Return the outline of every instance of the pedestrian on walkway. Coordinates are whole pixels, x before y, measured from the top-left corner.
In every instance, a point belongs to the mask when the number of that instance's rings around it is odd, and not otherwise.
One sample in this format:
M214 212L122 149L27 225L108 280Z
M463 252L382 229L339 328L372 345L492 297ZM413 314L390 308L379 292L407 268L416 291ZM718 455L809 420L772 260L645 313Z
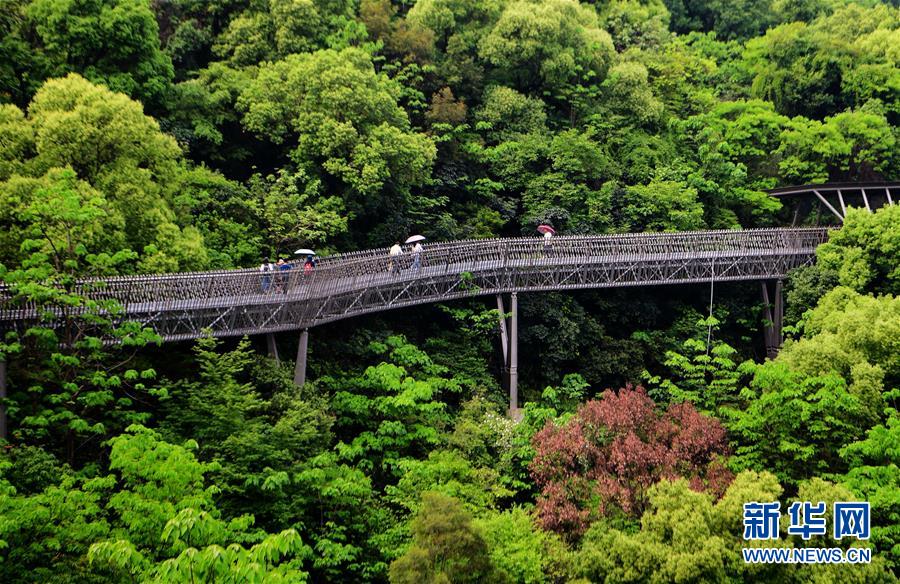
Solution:
M263 273L261 280L261 288L264 293L270 290L272 283L272 274L275 270L275 266L271 262L269 258L267 257L260 266L259 270Z
M421 264L421 255L423 251L423 247L420 242L416 242L412 249L412 261L411 270L417 272L419 271Z
M303 272L305 276L309 276L313 273L316 263L316 261L313 255L308 255L304 263Z
M289 279L288 271L292 269L292 265L283 258L279 258L276 266L278 271L278 284L279 288L282 293L287 293L288 289Z
M546 224L542 224L537 227L537 231L543 235L543 257L547 257L552 248L551 239L555 233L555 229L551 226Z
M400 257L403 253L399 240L390 248L389 255L389 264L388 268L391 273L398 274L400 271Z

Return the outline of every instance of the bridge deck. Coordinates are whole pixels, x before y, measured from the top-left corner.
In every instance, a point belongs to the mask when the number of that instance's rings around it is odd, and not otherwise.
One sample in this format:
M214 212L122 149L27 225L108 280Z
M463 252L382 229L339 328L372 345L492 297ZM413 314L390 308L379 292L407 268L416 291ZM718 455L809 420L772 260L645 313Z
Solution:
M411 256L402 256L400 273L391 273L386 249L370 250L324 258L313 273L305 276L300 269L263 273L255 269L81 280L75 290L97 300L116 300L127 318L154 327L165 340L184 340L199 337L206 328L218 337L299 329L367 313L458 298L517 291L537 291L782 278L792 268L812 263L816 246L827 239L827 228L787 228L774 229L557 237L546 248L542 238L516 238L451 242L425 245L420 270L410 269ZM0 288L0 328L20 328L37 319L38 306L17 300L13 290ZM62 309L51 309L58 316L63 316Z

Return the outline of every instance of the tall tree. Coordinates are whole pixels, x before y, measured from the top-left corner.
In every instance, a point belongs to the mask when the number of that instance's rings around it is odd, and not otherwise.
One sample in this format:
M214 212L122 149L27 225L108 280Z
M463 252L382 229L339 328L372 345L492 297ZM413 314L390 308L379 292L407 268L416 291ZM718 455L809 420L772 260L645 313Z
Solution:
M79 73L93 82L102 83L114 91L122 92L143 102L158 112L164 105L174 76L171 60L161 49L157 22L148 0L32 0L25 11L39 39L37 48L46 58L46 77L63 76L71 72Z
M436 151L429 137L411 130L407 114L398 105L399 85L382 74L376 73L369 56L359 49L346 49L342 51L325 50L303 55L291 55L282 60L264 65L256 78L241 95L237 105L244 113L243 123L248 129L276 144L288 143L292 147L290 155L294 162L310 176L321 176L325 181L325 193L337 192L344 200L348 210L355 216L354 231L359 232L378 226L365 244L385 244L399 227L389 224L393 219L404 216L412 206L411 190L427 182Z
M625 388L616 393L608 389L600 399L586 402L572 418L560 425L549 422L533 439L536 452L531 468L534 480L541 489L537 509L542 525L572 539L578 537L599 517L620 514L639 516L647 505L647 489L660 480L681 477L689 478L693 488L720 494L730 481L730 475L716 458L727 452L724 428L716 420L699 414L689 403L674 405L660 413L642 388Z
M485 541L473 523L471 517L457 500L437 493L425 493L419 513L412 523L413 541L406 554L391 564L390 575L391 582L398 584L453 582L491 582L497 580L497 575L490 559Z

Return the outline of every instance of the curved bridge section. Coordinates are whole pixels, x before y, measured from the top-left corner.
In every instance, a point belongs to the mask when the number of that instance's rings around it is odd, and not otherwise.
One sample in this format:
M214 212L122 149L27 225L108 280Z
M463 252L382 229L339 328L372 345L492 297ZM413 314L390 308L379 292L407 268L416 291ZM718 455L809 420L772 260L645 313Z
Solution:
M894 205L895 201L900 201L900 183L870 182L855 182L853 183L832 183L782 187L768 191L770 196L780 199L784 204L790 200L794 202L803 201L814 204L820 204L842 224L849 207L863 208L869 211L884 206Z
M303 329L359 315L446 300L512 292L562 290L692 283L781 279L792 268L812 264L816 247L827 239L828 228L786 228L774 229L557 237L546 247L542 238L518 238L462 241L425 245L420 268L414 267L408 254L391 267L387 248L324 258L312 274L303 274L299 267L283 272L262 272L252 269L79 281L78 291L98 300L115 299L124 309L124 318L152 327L167 341L199 338L205 329L219 337ZM7 296L0 311L0 328L20 328L37 319L37 306L17 305Z

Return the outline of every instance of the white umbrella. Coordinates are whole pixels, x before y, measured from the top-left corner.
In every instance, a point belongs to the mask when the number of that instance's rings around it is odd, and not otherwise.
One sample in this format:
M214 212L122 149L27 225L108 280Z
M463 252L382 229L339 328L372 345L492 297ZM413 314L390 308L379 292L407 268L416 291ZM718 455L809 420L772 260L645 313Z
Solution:
M317 255L316 252L310 249L307 249L303 248L305 249L300 249L294 252L295 255Z
M425 239L427 238L421 235L413 235L411 236L405 240L405 244L409 244L427 240Z

